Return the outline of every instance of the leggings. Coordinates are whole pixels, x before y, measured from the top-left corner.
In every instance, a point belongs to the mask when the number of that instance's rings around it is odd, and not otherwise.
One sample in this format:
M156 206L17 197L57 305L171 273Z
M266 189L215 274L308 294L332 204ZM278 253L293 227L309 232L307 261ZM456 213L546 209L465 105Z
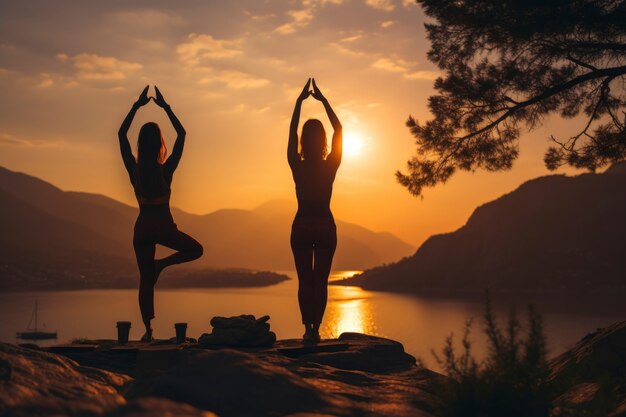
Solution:
M314 218L296 216L292 225L291 244L299 280L298 297L303 324L307 325L320 326L327 302L327 285L333 258L337 243L336 226L332 217L312 217Z
M162 215L139 215L135 224L133 243L140 274L139 297L139 304L144 324L154 318L154 287L158 278L155 267L155 250L157 244L176 250L177 252L161 260L162 267L191 261L200 257L204 251L201 244L188 235L178 230L170 214Z

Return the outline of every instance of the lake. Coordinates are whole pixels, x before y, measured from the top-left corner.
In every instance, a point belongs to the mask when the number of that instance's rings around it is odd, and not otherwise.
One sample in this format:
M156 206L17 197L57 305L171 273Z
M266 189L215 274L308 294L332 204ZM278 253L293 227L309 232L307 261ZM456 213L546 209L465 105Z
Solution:
M470 317L474 318L472 338L477 356L482 357L486 349L481 330L482 303L445 299L433 299L390 293L365 291L357 287L330 286L328 304L321 332L323 338L336 337L343 332L352 331L387 337L402 342L408 352L423 359L427 366L438 369L431 353L432 348L439 352L448 334L462 335L465 321ZM39 303L39 328L44 322L47 330L57 330L59 338L43 344L54 344L78 338L116 338L115 324L119 319L132 321L131 338L139 338L143 332L137 301L137 290L83 290L51 292L13 292L0 294L0 341L16 343L15 332L25 330L37 299ZM188 336L195 337L212 329L208 321L215 315L228 316L243 314L270 315L271 328L280 339L301 337L303 332L297 301L297 283L294 271L281 271L294 279L264 288L183 289L156 291L155 302L156 318L153 322L155 338L168 338L174 336L174 322L188 322ZM600 300L584 305L551 300L538 306L544 318L551 356L561 353L590 331L625 319L626 307L621 303L608 306ZM334 271L330 280L342 279L359 271ZM508 303L494 306L503 321L508 313ZM518 306L521 320L525 318L525 305Z

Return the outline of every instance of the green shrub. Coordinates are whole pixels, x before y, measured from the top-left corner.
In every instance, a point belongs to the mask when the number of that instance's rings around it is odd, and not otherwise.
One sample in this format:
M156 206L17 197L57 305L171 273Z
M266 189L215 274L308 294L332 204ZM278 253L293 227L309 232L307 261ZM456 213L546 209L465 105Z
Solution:
M497 323L488 293L485 302L484 329L488 343L488 354L486 359L479 363L472 357L470 337L472 323L468 320L461 342L462 348L460 354L456 352L452 335L447 338L441 356L433 352L437 361L449 377L437 387L442 399L437 415L446 417L549 417L554 390L549 380L549 368L546 357L547 353L542 318L532 306L528 309L527 325L524 331L513 308L505 330L501 330Z
M472 325L471 320L467 322L461 342L461 351L457 354L452 334L447 338L441 356L434 352L435 358L448 377L436 381L434 388L442 399L435 412L438 417L602 417L615 413L623 395L620 391L621 377L608 374L589 381L561 375L552 379L547 357L546 341L542 318L533 306L529 306L526 326L521 325L513 308L504 330L498 326L488 292L485 299L484 326L483 331L487 337L488 353L485 360L478 362L471 354L472 345L469 338ZM581 382L594 384L596 392L581 403L573 391Z

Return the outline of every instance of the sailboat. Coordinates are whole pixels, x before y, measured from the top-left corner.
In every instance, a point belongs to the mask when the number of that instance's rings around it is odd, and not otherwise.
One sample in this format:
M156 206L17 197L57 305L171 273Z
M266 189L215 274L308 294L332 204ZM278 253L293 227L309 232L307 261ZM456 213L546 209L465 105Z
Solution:
M57 332L49 332L41 331L37 329L38 312L38 302L36 299L35 303L35 307L27 328L27 331L23 332L17 332L16 336L18 339L31 340L57 339ZM34 326L32 329L30 326L33 321L34 317Z

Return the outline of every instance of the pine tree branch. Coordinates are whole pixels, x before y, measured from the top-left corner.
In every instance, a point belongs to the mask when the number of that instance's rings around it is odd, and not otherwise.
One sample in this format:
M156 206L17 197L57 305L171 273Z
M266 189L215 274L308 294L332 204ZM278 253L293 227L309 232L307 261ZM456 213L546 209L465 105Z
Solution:
M626 66L615 67L595 70L574 78L564 83L549 88L542 93L525 101L520 102L512 107L499 117L485 126L478 130L470 133L458 139L460 141L466 140L492 129L496 125L521 110L564 91L574 87L580 84L594 79L606 77L611 78L626 74Z

